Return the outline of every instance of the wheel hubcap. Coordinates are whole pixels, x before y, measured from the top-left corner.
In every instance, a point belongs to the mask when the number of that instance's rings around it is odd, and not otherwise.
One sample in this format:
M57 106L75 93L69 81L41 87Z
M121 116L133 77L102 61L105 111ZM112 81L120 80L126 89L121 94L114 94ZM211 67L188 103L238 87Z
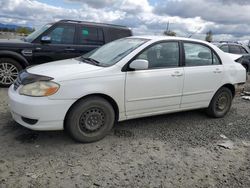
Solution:
M218 111L222 111L226 109L228 105L228 100L229 100L227 95L223 93L224 94L221 94L218 98L217 102L216 103L216 107Z
M102 109L95 107L90 109L89 109L82 114L80 118L80 127L82 131L87 132L93 132L98 130L104 125L105 121L105 115Z
M6 85L12 84L14 82L18 75L18 71L17 67L16 67L13 65L9 63L5 62L0 64L0 83Z

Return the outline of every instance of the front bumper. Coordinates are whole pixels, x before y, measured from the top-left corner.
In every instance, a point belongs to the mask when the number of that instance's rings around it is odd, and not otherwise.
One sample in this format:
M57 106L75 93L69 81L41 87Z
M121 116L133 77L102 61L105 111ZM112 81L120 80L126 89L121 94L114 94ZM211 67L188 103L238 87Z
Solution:
M20 95L17 90L16 92L12 84L8 91L9 101L9 105L13 119L18 123L30 129L35 130L63 130L63 126L65 117L67 112L70 107L76 100L53 100L46 97L32 97ZM38 120L33 123L28 122L30 121L25 121L26 119Z

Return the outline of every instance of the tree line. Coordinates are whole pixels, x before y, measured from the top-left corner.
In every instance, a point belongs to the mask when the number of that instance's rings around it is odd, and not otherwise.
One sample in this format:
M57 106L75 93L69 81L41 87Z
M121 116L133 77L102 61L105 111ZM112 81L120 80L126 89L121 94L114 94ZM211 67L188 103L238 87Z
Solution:
M14 32L19 34L23 34L27 35L33 32L34 31L36 30L33 28L32 29L28 27L24 27L12 28L8 28L2 27L4 28L0 28L0 32Z

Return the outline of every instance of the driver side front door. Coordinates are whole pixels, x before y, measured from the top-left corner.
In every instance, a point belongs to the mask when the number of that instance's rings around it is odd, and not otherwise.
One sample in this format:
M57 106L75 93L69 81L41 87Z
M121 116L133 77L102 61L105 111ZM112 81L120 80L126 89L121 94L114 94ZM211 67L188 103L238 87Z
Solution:
M64 59L72 58L77 56L76 48L77 46L75 43L75 31L76 29L74 25L57 25L45 34L45 35L50 37L52 42L48 43L42 43L42 42L35 44L34 50L33 53L33 61L37 64Z
M180 57L179 43L175 41L173 42L164 42L155 44L139 54L135 59L141 59L148 60L149 64L149 68L145 70L128 71L126 74L125 97L126 115L128 118L132 118L145 116L163 113L171 111L179 110L181 101L183 84L184 78L184 69L180 65Z

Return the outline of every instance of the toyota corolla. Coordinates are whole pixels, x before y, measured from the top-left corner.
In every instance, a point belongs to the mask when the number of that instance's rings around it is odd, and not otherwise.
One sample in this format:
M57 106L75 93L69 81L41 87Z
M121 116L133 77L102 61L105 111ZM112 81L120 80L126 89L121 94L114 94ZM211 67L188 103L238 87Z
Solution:
M225 116L230 109L237 85L245 83L246 79L246 72L242 65L234 62L228 55L212 44L202 41L191 39L172 37L129 37L114 41L78 58L64 60L31 67L21 72L15 82L9 89L9 103L12 115L15 121L29 129L38 130L67 130L74 139L81 142L92 142L102 139L112 128L115 122L136 118L181 111L195 109L205 108L208 114L213 117L218 118Z

